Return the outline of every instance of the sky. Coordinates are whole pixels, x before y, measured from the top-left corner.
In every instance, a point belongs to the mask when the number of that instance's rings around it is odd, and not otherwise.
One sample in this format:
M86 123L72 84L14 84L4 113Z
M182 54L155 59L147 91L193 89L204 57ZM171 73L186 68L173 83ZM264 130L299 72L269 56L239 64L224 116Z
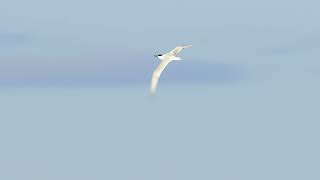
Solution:
M245 0L239 1L233 0L219 1L203 0L193 1L171 0L154 1L140 0L132 1L32 0L26 1L12 0L1 2L0 10L0 179L15 180L37 180L50 179L54 180L87 179L135 180L166 179L170 180L213 179L267 180L272 179L319 179L320 161L318 139L319 116L320 48L320 3L315 0L275 0L263 1ZM159 62L153 55L167 52L181 44L192 44L193 46L181 52L182 61L171 63L161 76L156 97L149 97L149 84L152 72Z
M317 1L259 1L245 0L240 2L236 1L169 1L153 2L143 0L131 1L66 1L58 0L53 2L32 0L24 2L14 0L5 2L0 8L1 17L0 40L1 71L11 71L0 76L4 85L8 84L30 84L30 86L41 85L42 81L32 76L31 71L39 75L47 76L46 71L50 72L51 77L44 80L55 81L52 85L67 85L61 81L60 71L68 71L62 76L80 86L91 86L90 82L100 80L97 86L109 85L109 78L116 73L126 77L117 77L122 84L129 83L134 75L138 79L142 79L139 73L143 72L143 77L150 75L157 62L153 55L170 51L174 47L180 44L193 44L192 48L185 51L181 54L182 58L190 62L190 67L202 64L216 64L235 67L236 71L264 70L278 66L288 69L300 68L307 65L303 71L308 71L318 64L320 41L319 33L320 25L316 23L320 15ZM133 69L131 73L125 66L130 66L134 64L142 68ZM82 75L91 76L81 82L76 78ZM199 76L200 80L204 75L196 73L191 76ZM17 79L17 76L26 76L26 79ZM231 76L228 74L219 74L219 76ZM148 78L141 81L149 81Z

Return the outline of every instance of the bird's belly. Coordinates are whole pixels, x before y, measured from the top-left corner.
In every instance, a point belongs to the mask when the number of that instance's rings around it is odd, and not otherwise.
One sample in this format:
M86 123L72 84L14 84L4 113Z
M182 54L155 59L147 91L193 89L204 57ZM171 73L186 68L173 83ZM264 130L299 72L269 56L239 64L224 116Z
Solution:
M183 60L179 57L173 56L175 57L171 57L170 60L172 60L176 61Z

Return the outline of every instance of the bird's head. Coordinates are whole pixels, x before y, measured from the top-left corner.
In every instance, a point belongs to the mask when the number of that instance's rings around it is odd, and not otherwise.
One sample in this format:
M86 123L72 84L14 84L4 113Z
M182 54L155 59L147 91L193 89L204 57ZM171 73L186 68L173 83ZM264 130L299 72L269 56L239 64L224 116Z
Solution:
M154 57L159 57L163 55L161 54L156 54L158 55L154 55Z

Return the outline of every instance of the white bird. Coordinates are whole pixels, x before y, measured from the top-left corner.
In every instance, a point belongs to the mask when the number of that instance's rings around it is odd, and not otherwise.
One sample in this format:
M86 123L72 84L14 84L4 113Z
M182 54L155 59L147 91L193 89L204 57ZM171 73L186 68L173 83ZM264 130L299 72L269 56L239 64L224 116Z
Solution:
M159 79L162 72L168 64L172 61L178 60L177 61L181 60L181 58L176 56L178 55L177 54L186 48L191 47L191 45L181 45L183 46L178 46L171 51L165 54L161 54L155 55L153 55L161 60L161 62L160 63L154 71L152 75L151 85L150 90L151 94L155 94L158 82Z

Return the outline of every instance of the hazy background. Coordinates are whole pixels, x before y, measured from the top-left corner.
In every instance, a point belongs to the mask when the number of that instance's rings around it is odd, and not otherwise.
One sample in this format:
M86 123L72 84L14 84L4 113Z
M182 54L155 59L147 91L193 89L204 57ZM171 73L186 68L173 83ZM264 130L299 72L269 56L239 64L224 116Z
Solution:
M13 180L28 179L32 180L109 179L113 180L240 179L247 180L266 179L320 179L319 131L320 51L320 2L313 0L300 1L278 0L261 1L245 0L211 1L207 0L193 1L182 1L166 0L155 2L145 0L129 1L104 1L100 0L84 1L67 1L13 0L1 2L0 10L0 179ZM152 72L159 62L153 55L166 52L180 44L192 44L193 47L182 52L183 61L173 62L161 77L158 93L155 97L149 97L149 83Z

